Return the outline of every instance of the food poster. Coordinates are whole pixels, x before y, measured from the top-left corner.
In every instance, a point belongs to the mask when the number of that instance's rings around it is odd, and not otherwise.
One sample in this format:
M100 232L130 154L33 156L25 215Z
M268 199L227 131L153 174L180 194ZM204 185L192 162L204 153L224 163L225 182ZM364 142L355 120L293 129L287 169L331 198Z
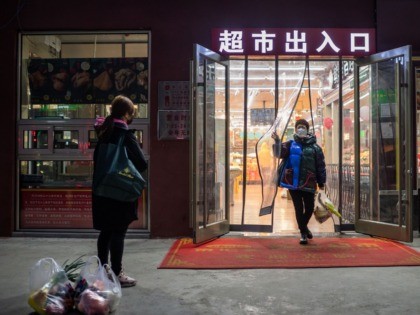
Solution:
M70 81L67 87L67 93L65 99L62 103L92 103L93 99L92 72L91 61L88 59L69 59L70 67Z
M63 61L56 59L46 60L38 59L34 59L29 62L28 71L29 81L31 93L31 102L41 104L59 102L63 101L67 89L69 77L69 67L68 60L63 60Z
M70 58L66 59L34 59L30 60L28 68L28 73L31 92L31 104L49 104L53 103L74 104L96 104L94 103L105 104L110 103L115 96L121 94L127 96L135 103L146 103L148 100L148 62L147 58L82 58L79 59Z

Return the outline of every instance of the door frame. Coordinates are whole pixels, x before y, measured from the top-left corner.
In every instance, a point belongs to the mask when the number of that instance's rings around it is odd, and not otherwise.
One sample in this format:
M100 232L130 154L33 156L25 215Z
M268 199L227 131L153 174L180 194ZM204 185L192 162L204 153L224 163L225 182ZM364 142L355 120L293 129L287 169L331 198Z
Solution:
M414 174L412 153L413 143L412 137L413 125L412 120L413 110L411 92L412 87L411 72L411 46L404 46L376 54L366 57L355 59L355 149L355 190L356 194L355 207L355 228L356 232L383 237L396 240L408 242L412 242L413 238L412 218L414 202L413 193L413 178ZM372 65L376 63L392 59L402 57L403 62L401 67L396 67L396 84L399 87L396 101L398 107L398 111L404 113L403 115L398 115L397 125L400 131L404 132L406 144L404 148L402 141L397 144L400 150L398 156L400 157L404 156L404 165L401 169L405 170L405 173L400 175L402 179L396 179L401 183L403 182L405 189L399 188L396 190L399 202L397 203L398 217L398 224L394 224L383 222L364 219L361 218L360 185L361 174L360 159L360 98L359 83L360 67ZM402 216L402 208L401 204L405 204L406 208L404 222ZM372 203L373 206L380 206L376 203ZM399 110L403 107L403 111ZM400 158L401 164L403 160Z
M195 244L206 242L229 232L230 223L229 218L229 146L225 145L224 186L222 191L224 195L223 205L224 209L220 209L224 218L208 224L207 219L209 211L207 204L207 176L200 180L200 176L207 173L206 153L207 145L207 140L206 129L207 131L206 119L208 115L206 105L211 94L207 92L207 68L208 62L214 63L225 67L225 106L224 104L225 113L224 128L225 132L224 136L225 144L229 143L229 60L226 58L198 44L194 44L194 57L191 76L192 86L191 92L192 97L190 109L191 128L190 137L190 211L192 215L193 241ZM199 108L201 105L203 109L202 116L202 141L197 137L198 129L198 121L200 113ZM203 162L204 170L200 171L199 152L201 144L203 152ZM216 181L215 176L211 187L216 187ZM213 101L215 105L215 92ZM199 187L201 182L204 187ZM200 189L203 196L200 196Z

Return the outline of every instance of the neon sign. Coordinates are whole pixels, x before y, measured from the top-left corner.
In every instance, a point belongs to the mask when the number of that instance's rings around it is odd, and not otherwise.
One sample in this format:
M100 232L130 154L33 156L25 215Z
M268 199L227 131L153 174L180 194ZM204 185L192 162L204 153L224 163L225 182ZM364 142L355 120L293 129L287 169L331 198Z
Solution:
M217 28L212 30L212 49L224 55L314 55L337 56L362 56L369 55L376 52L375 41L375 29L370 29L305 28L294 29L292 28L274 28L258 29L254 28L240 29Z

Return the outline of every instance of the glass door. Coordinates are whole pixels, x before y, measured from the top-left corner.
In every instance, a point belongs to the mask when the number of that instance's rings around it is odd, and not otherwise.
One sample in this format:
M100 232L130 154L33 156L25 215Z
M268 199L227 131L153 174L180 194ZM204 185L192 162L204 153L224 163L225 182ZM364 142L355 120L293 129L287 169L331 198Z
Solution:
M413 151L415 147L412 137L413 126L412 119L414 112L410 96L411 84L410 74L411 64L411 46L407 46L377 54L356 60L355 75L355 149L355 172L356 206L355 228L357 232L384 237L397 240L411 242L413 237L412 232L413 192ZM362 96L360 90L369 91Z
M219 55L199 45L195 45L192 81L193 85L193 99L191 103L192 130L190 142L191 164L190 178L191 188L191 208L193 220L193 243L201 243L229 232L229 216L228 212L229 180L228 174L229 168L229 152L228 139L229 124L228 75L229 71L228 62Z

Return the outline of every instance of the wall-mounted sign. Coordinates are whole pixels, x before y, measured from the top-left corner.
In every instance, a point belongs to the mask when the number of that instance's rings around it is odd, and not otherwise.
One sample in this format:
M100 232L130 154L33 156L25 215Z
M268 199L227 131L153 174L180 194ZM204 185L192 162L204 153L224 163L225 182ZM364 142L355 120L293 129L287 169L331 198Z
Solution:
M189 81L160 81L158 84L158 105L159 109L164 110L181 110L179 109L187 110L189 109L190 95L190 88Z
M135 103L147 103L148 99L148 58L66 58L64 59L30 59L28 65L28 74L31 93L31 104L38 104L109 104L115 96L121 94L127 96Z
M220 54L231 55L310 55L366 56L376 52L375 41L375 29L361 29L319 28L246 28L242 29L238 28L218 28L212 30L212 49Z
M160 81L158 85L158 105L159 109L158 114L158 140L184 140L189 138L190 124L190 114L189 110L190 100L190 88L189 81Z
M353 74L354 70L354 61L348 61L344 60L343 62L342 60L342 79L343 81L351 75ZM340 75L339 64L335 64L333 68L331 73L332 77L332 83L331 87L335 89L338 85L340 81Z
M48 189L21 189L21 201L20 228L92 228L91 189L70 190Z
M189 110L159 110L158 115L158 140L184 140L189 138L190 124L190 114Z
M92 229L92 194L91 189L21 189L21 199L20 228L27 229L73 229L77 228L84 229ZM139 199L138 206L138 214L139 220L134 221L129 228L135 229L145 228L147 223L146 218L146 211L145 196L148 194L146 188Z
M275 109L273 108L258 108L254 109L251 109L251 124L252 126L265 125L270 125L274 122L275 118Z

